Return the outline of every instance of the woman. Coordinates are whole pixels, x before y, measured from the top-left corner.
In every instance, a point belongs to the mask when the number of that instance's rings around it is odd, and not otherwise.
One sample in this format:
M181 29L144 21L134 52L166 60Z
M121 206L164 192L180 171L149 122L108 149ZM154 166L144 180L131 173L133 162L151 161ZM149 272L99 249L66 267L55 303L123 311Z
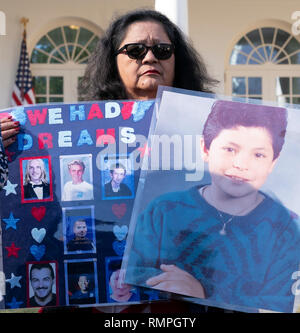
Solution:
M109 27L99 42L93 54L90 58L85 74L80 87L83 100L136 99L145 100L155 98L158 85L163 85L205 92L211 92L212 88L218 82L209 76L202 58L185 38L179 28L165 16L158 12L150 10L138 10L126 14L116 19Z
M136 10L119 17L113 21L99 41L90 59L84 76L79 86L81 100L100 100L134 99L141 100L155 99L158 85L170 86L178 88L207 92L212 92L212 88L219 82L208 76L205 64L199 54L185 38L180 29L165 16L158 12L151 10ZM182 312L188 309L183 302L176 303L170 302L167 307L167 312ZM150 311L162 313L166 311L165 303L161 304L155 303ZM143 312L145 305L137 306L126 307L125 312ZM112 312L104 307L97 309ZM122 308L114 309L119 312ZM47 309L48 313L52 309Z
M90 58L85 74L81 84L82 99L86 100L129 99L146 100L155 98L159 85L168 86L204 92L212 92L212 89L218 82L209 76L202 58L185 38L179 28L165 16L158 12L150 10L138 10L126 14L114 20L100 40L93 54ZM186 310L183 303L177 303L173 311L177 312ZM150 311L162 311L158 303ZM168 312L172 310L168 303ZM197 311L202 310L198 307Z

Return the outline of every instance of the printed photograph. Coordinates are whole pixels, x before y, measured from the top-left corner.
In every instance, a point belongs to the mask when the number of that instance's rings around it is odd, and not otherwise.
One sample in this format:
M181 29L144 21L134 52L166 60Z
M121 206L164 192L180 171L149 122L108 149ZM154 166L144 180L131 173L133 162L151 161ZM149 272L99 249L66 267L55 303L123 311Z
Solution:
M137 287L130 285L126 283L122 282L124 278L124 275L121 270L122 257L105 257L106 269L106 279L107 301L109 303L122 303L139 301L140 299L139 291Z
M96 259L83 259L81 260L65 260L64 264L65 266L65 274L66 296L66 305L87 304L94 304L99 303L98 289L97 272L97 263Z
M52 178L52 174L50 156L43 157L25 158L20 158L20 168L21 190L21 202L25 203L48 201L53 201Z
M93 187L92 158L92 154L83 154L81 155L74 155L60 156L60 163L61 185L62 193L61 200L63 201L94 200Z
M63 208L63 220L64 242L64 254L81 253L96 253L95 221L94 214L94 206L81 206L77 207L73 207Z
M186 159L194 156L194 170L185 168L184 165L192 165L191 161L184 160L182 169L146 171L141 175L143 187L138 187L134 209L135 213L131 221L122 269L126 270L126 283L193 297L196 303L251 312L263 309L280 312L295 312L295 292L293 276L299 269L300 228L299 219L299 206L295 198L300 189L300 180L292 165L299 165L300 159L298 154L300 135L297 125L300 119L298 110L255 102L247 102L207 98L168 91L163 93L159 111L160 115L154 133L156 138L162 135L179 135L185 148L181 155ZM191 133L196 137L195 144L188 146L184 142ZM174 124L169 121L175 114L178 121ZM152 141L152 152L157 148ZM161 152L162 159L167 157ZM174 148L174 154L179 151Z
M57 262L51 261L43 261L41 262L29 262L26 264L27 270L27 307L33 307L56 306L59 304L58 289Z
M104 200L122 199L126 199L134 198L134 171L132 167L132 163L131 159L127 157L115 156L102 156L101 161L101 171L102 191L102 195Z

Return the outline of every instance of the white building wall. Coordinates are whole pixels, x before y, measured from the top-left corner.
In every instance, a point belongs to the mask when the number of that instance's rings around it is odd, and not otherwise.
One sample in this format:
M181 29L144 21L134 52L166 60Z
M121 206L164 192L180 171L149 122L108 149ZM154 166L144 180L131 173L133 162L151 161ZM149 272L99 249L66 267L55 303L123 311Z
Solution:
M218 0L189 0L189 35L195 47L203 57L208 67L209 71L216 79L220 80L220 85L218 90L219 94L224 92L224 80L225 62L230 54L231 48L236 41L237 43L237 37L255 28L256 24L262 22L281 21L290 25L296 21L291 20L292 13L300 9L300 2L296 0L226 0L222 1Z
M154 0L56 0L28 0L24 1L16 0L0 0L0 11L4 12L6 16L6 36L0 35L0 109L10 106L10 98L17 69L23 28L20 22L21 17L26 17L30 19L27 28L27 41L29 49L33 47L30 40L37 40L40 36L41 31L46 32L44 28L52 24L51 22L64 17L68 18L71 17L85 19L98 26L100 30L105 30L114 16L136 8L154 8Z
M15 77L20 49L22 30L20 18L24 16L30 19L27 31L28 47L33 48L33 42L39 38L42 31L54 21L64 17L75 17L87 20L99 27L99 31L106 29L112 17L125 11L141 7L154 8L156 0L48 0L0 0L0 10L6 14L6 36L0 35L0 109L10 106L10 97ZM293 12L300 10L299 0L188 0L188 10L189 24L188 29L190 38L196 48L203 57L211 74L221 82L218 92L223 93L224 84L225 58L229 55L229 50L238 36L250 29L254 28L256 23L265 20L279 20L291 25L293 22L291 18Z

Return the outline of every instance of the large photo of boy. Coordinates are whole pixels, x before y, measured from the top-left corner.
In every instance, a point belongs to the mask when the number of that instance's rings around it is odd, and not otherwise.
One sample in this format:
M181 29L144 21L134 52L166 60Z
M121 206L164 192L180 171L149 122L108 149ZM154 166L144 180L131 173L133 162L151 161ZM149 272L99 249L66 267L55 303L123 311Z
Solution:
M210 105L202 130L200 142L202 158L209 176L196 184L185 185L184 190L171 191L171 187L165 186L161 190L161 195L151 198L147 206L137 212L132 221L123 267L127 269L125 282L197 298L199 303L223 307L230 306L253 309L266 309L282 312L293 312L295 299L292 276L294 272L299 270L300 252L300 229L299 220L296 213L285 207L279 199L261 190L279 162L287 130L288 113L285 108L215 99ZM137 193L137 205L141 197L150 199L151 188L146 176L146 181L142 191ZM283 182L284 175L288 170L282 169L282 178L277 179L277 186L285 187L290 185ZM161 184L167 184L163 171L156 173ZM157 128L162 117L163 111L161 108ZM185 113L190 108L186 104ZM206 112L204 106L200 112ZM182 113L186 117L192 116Z

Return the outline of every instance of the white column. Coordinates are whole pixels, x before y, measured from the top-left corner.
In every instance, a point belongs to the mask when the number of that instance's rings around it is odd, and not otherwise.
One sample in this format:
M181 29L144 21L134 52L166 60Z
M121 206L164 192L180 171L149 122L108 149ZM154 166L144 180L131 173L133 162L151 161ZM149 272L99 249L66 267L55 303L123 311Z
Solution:
M174 23L175 23L187 36L189 32L188 29L188 0L155 0L155 9L165 15Z

